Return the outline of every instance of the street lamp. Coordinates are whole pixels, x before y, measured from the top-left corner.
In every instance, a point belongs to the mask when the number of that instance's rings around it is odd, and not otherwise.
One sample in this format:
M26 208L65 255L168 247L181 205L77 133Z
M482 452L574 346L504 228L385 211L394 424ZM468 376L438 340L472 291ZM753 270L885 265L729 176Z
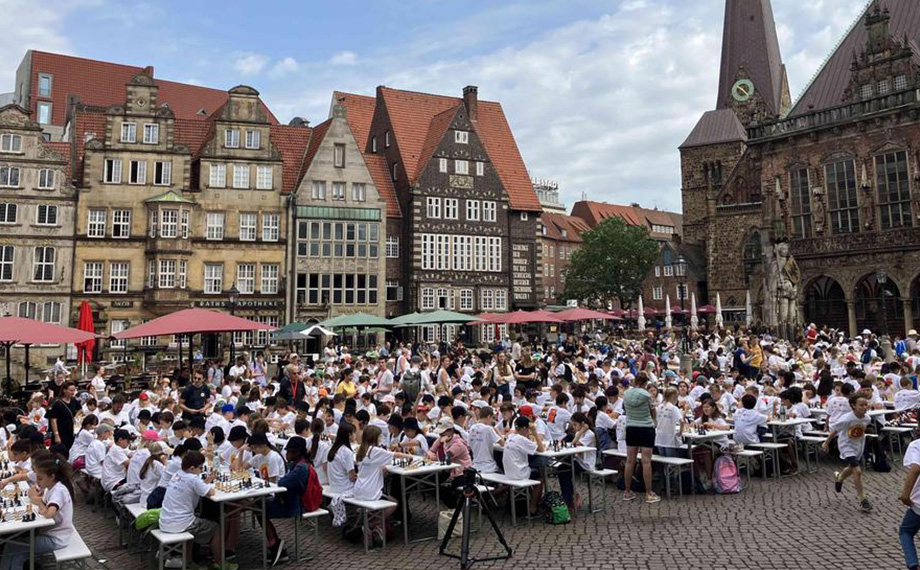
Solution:
M887 290L886 289L888 278L887 271L880 269L876 271L876 277L879 287L879 293L881 309L881 328L882 328L881 332L883 336L887 336L888 334L887 311L885 299Z
M235 315L235 311L239 301L239 297L240 293L235 283L234 283L228 292L228 302L231 316ZM235 344L233 336L231 332L230 353L230 357L231 365L235 365Z
M688 352L689 346L687 331L687 320L685 311L686 285L686 277L687 261L683 255L679 255L674 266L674 271L679 279L679 294L681 305L681 311L683 318L682 328L683 330L683 339L682 343L684 352Z

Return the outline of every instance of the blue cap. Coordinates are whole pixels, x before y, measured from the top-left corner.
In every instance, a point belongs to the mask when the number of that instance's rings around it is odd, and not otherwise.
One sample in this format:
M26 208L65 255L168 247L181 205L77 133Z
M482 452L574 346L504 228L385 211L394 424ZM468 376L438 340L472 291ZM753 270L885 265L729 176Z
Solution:
M221 409L221 412L224 413L229 412L233 412L235 409L233 405L231 404L224 404Z

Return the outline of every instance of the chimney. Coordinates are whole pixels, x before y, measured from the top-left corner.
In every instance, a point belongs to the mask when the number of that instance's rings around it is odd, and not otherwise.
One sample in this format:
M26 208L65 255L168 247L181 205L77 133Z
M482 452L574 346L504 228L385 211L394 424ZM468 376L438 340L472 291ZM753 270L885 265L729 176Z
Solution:
M478 87L476 86L470 85L463 88L463 99L467 112L468 117L472 121L478 121Z
M144 74L152 78L154 77L154 67L152 66L146 66L143 71Z

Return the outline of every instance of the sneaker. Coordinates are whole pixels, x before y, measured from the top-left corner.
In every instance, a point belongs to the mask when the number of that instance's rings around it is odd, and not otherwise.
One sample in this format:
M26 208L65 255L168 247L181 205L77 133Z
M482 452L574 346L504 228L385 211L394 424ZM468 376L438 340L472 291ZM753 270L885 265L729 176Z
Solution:
M623 495L622 500L625 502L634 500L636 497L635 493L633 493L629 491L625 491Z
M840 476L840 472L836 471L834 473L834 487L836 492L839 493L842 491L843 482Z
M225 560L223 567L223 569L220 563L215 563L211 565L211 570L238 570L239 568L239 564Z
M650 494L652 495L647 495L646 498L645 502L649 504L652 504L657 503L661 501L661 497L655 494Z
M867 512L868 512L872 510L872 506L867 496L863 496L860 500L860 507L862 511Z
M278 558L278 563L285 563L289 561L290 561L290 557L286 549L282 549L281 552L280 556Z
M274 546L269 549L269 558L271 562L271 566L278 564L280 558L284 550L284 546L285 544L283 539L279 538L278 542Z

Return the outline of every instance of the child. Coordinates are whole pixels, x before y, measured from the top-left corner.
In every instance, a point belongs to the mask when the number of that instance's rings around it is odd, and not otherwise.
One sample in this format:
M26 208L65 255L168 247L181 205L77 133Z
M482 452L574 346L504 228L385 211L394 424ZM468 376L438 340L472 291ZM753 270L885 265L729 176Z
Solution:
M834 422L830 424L830 432L823 445L825 453L829 450L830 442L836 437L840 454L846 465L843 471L835 472L834 487L836 492L841 492L844 481L852 474L861 508L865 513L871 510L872 506L863 488L860 460L864 450L866 435L866 426L870 424L870 419L866 414L868 407L868 400L860 394L853 394L850 399L851 412L841 416Z
M188 437L189 430L186 422L182 420L175 421L172 426L171 433L168 438L167 441L169 445L175 447L184 442Z
M220 464L228 467L232 470L237 469L242 465L249 465L252 456L250 451L244 447L249 436L245 427L241 426L236 426L231 429L227 439L230 445L226 447L218 459Z
M107 452L102 464L102 475L101 480L103 488L110 493L126 482L127 471L130 461L127 449L131 439L131 435L127 430L121 429L115 429L113 438L114 442Z
M98 420L95 415L91 414L83 418L80 429L76 435L68 457L73 469L82 469L85 464L85 454L90 444L95 440L94 431L98 424Z
M399 440L395 442L392 446L394 450L401 450L411 455L422 457L428 452L429 446L426 437L422 434L418 421L414 418L407 418L403 423L403 432Z
M37 428L41 434L47 432L48 420L45 418L46 412L44 405L44 395L40 392L36 392L29 400L27 404L27 413L19 418L22 423L26 423Z
M576 509L573 479L577 474L595 469L597 458L596 444L597 440L593 426L585 413L577 412L572 415L571 422L574 433L572 442L574 446L582 446L591 448L591 451L587 451L577 454L573 464L574 472L565 468L557 470L557 475L564 500L568 506L571 514L574 514Z
M336 438L329 451L327 458L327 471L330 489L333 493L352 495L356 478L355 461L355 455L351 448L354 437L355 429L353 425L346 423L339 428L336 434Z
M660 454L667 456L677 456L677 449L681 447L680 436L683 432L683 417L680 410L677 406L678 400L678 390L672 387L665 389L664 401L658 408L657 414L656 437L655 444Z
M913 384L910 378L906 376L901 378L899 382L900 388L894 395L895 410L903 410L915 407L920 401L920 393L913 388Z
M88 447L85 456L85 470L88 475L97 480L101 480L102 474L102 464L107 453L108 447L111 443L111 439L114 429L111 425L105 424L101 424L95 430L96 438Z
M743 395L741 399L742 409L736 411L734 418L735 430L733 438L736 442L745 445L760 443L759 428L766 429L768 419L766 415L756 411L757 399L753 394L748 393Z
M9 456L14 463L13 468L14 474L6 478L0 479L0 490L12 483L17 483L21 481L28 481L32 472L32 465L30 456L32 452L32 442L28 439L19 439L11 445Z
M148 447L149 453L142 466L139 472L140 484L140 489L139 504L146 506L149 496L157 486L165 468L167 460L167 454L169 450L165 443L161 442L152 442Z
M543 440L537 434L536 427L527 416L520 416L515 421L514 425L515 429L514 433L508 436L504 447L503 460L504 473L508 478L517 480L530 479L542 481L538 471L532 471L529 462L529 456L544 450ZM530 511L534 512L538 507L542 492L542 482L532 489Z
M254 433L249 439L248 446L252 452L252 457L250 461L250 465L258 474L260 478L271 483L275 483L285 474L285 466L284 459L277 450L270 445L267 436L262 433Z
M494 458L494 444L501 442L503 438L498 432L494 425L494 410L487 406L479 409L478 414L479 422L471 426L469 432L469 443L473 458L473 468L482 473L498 473L498 467Z
M306 440L307 448L307 458L313 466L318 476L320 484L324 486L328 485L327 464L329 450L331 446L329 442L323 439L323 431L324 425L321 419L314 419L310 425L310 439Z
M414 456L404 453L394 452L378 447L382 431L376 426L369 426L363 431L361 444L355 457L357 468L357 476L354 482L354 495L355 499L370 501L379 500L383 494L385 468L390 465L394 457L410 459Z

